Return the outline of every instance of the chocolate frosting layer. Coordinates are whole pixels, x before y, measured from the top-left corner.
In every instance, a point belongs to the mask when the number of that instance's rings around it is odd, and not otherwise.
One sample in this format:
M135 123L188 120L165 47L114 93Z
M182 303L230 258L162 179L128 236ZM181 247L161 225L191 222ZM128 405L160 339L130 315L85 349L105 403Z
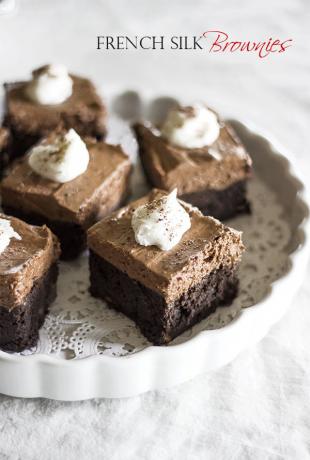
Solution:
M69 182L61 184L42 177L33 171L29 165L27 155L13 163L10 173L1 183L2 200L5 206L21 210L25 213L34 213L52 220L78 223L86 228L96 221L97 214L104 211L105 200L109 198L109 193L113 193L113 197L124 194L124 187L131 170L131 164L128 156L124 154L120 146L115 146L90 139L85 139L90 157L89 165L86 172ZM54 134L47 138L52 141Z
M58 240L46 226L41 227L31 226L16 218L0 214L0 218L9 220L14 230L21 236L21 240L12 238L9 245L0 255L0 306L10 310L16 306L21 304L26 295L30 292L35 281L43 276L50 267L58 258L60 254L60 250Z
M188 149L175 146L168 142L155 127L148 123L144 124L139 123L135 125L135 129L140 147L141 158L150 180L153 185L165 190L171 190L177 187L179 196L190 193L202 191L206 189L222 190L236 182L244 180L251 176L251 159L232 128L227 124L221 122L220 136L212 145L197 149Z
M156 189L147 196L127 206L96 224L88 230L88 245L92 251L137 281L167 297L169 301L179 296L213 270L224 267L233 270L240 260L244 247L241 240L241 234L210 217L206 217L196 208L182 202L185 209L189 212L191 220L191 227L183 236L180 242L172 249L164 252L155 246L141 246L136 242L130 219L135 209L142 204L148 203L162 196L167 193Z
M44 105L38 104L32 101L26 96L25 91L26 85L30 82L25 82L9 83L5 84L6 94L6 115L5 122L7 126L11 126L15 129L29 135L43 137L53 130L57 128L67 129L72 127L78 131L80 135L88 135L99 136L105 134L105 126L106 110L91 81L74 75L70 75L73 81L73 91L71 96L61 104L53 105ZM39 69L33 73L40 71Z

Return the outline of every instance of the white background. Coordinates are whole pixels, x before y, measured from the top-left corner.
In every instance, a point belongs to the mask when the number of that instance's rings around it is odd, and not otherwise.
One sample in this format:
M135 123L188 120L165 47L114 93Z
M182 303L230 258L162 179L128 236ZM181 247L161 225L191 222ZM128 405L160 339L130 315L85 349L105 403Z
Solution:
M283 143L308 179L310 172L309 150L310 110L309 63L310 41L310 2L306 0L215 1L117 0L19 0L16 14L0 16L0 81L11 81L27 77L32 68L50 62L63 62L73 72L89 75L105 94L117 94L131 88L146 94L155 92L159 95L186 96L194 100L204 100L223 113L254 122ZM259 345L243 353L232 363L219 371L171 389L125 400L96 400L77 403L64 403L40 400L21 400L0 396L0 459L143 459L152 460L179 459L310 459L310 291L308 270L305 281L289 312ZM96 35L198 35L209 29L219 29L228 33L232 39L263 40L272 37L282 39L293 38L293 46L285 52L260 59L254 54L210 54L205 51L96 51Z

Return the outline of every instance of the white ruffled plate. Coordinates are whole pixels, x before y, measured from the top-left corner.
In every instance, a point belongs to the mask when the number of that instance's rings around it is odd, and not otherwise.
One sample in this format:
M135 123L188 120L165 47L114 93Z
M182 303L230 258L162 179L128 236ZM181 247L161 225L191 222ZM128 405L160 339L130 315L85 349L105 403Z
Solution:
M0 352L0 393L23 397L44 397L62 400L79 400L96 397L123 397L135 395L153 389L159 389L185 381L200 373L213 370L229 362L240 352L263 337L272 325L284 315L302 280L309 254L309 240L310 230L306 192L296 175L293 167L281 154L285 150L257 133L257 130L233 120L233 125L248 149L254 161L255 176L249 188L249 196L253 210L252 215L235 218L227 223L244 232L244 239L247 249L240 270L240 292L232 307L219 308L214 314L176 339L169 346L153 347L140 333L132 321L108 308L100 300L92 298L88 292L88 270L86 253L73 263L61 263L57 298L40 332L40 339L36 348L20 354L11 354ZM136 142L126 122L114 117L110 121L109 142L121 142L128 154L136 161ZM133 198L143 195L148 189L138 163L133 178Z

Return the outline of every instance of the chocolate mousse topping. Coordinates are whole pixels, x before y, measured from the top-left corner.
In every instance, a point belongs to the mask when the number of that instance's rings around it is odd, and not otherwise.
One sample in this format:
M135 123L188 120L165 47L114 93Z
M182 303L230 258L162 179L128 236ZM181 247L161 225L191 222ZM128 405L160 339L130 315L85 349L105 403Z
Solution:
M139 143L142 162L151 181L155 186L167 190L178 189L178 195L180 196L209 189L216 190L222 190L239 181L243 181L251 176L251 159L232 128L227 124L221 124L220 134L218 138L212 145L201 148L195 148L191 149L174 146L161 135L160 130L148 123L137 123L135 129ZM185 112L190 109L184 108Z
M91 227L88 231L88 245L92 251L129 276L149 288L167 297L167 302L177 297L202 280L206 275L222 266L232 269L237 265L244 249L240 233L233 230L210 217L203 216L199 210L185 203L181 203L189 214L191 219L191 227L183 236L180 242L169 251L163 251L155 246L141 246L136 242L131 223L132 214L137 207L143 204L150 203L167 193L156 189L147 196L125 207Z
M49 228L45 226L41 227L31 226L16 218L0 214L0 218L9 220L14 231L18 233L21 239L12 238L9 245L0 255L0 306L11 310L16 306L22 304L23 300L31 290L35 282L44 275L54 262L58 259L60 251L58 241Z
M70 75L73 81L73 91L71 96L67 100L60 104L54 105L44 105L38 104L32 101L27 97L25 89L29 82L25 82L9 83L5 84L6 96L6 113L4 122L5 126L9 127L14 136L25 138L29 136L35 140L45 136L50 132L57 128L68 129L72 127L81 135L87 136L102 137L105 133L105 126L106 110L91 81L74 75ZM42 68L34 71L34 75L42 71Z
M109 205L109 191L113 185L113 195L120 191L120 197L124 194L124 189L127 185L127 177L131 167L130 159L123 152L120 146L115 146L89 139L85 139L90 156L90 160L86 172L66 183L55 182L39 175L32 170L28 163L27 155L13 163L10 175L1 182L1 190L4 206L8 208L13 208L27 214L34 214L42 216L51 221L58 221L76 223L86 228L94 222L99 215L104 214L105 210ZM53 140L54 134L47 138L46 143Z

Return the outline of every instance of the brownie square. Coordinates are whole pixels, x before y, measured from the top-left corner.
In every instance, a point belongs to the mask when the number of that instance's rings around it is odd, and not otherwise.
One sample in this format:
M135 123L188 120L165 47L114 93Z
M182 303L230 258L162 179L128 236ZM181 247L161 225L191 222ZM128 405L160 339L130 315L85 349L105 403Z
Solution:
M89 79L84 78L74 75L70 75L73 81L73 89L72 94L67 100L60 104L52 105L42 105L34 102L29 99L26 94L26 88L29 83L28 81L11 83L4 84L5 92L5 99L6 103L5 107L4 126L8 128L11 134L12 140L9 152L10 160L22 155L33 145L39 140L47 135L51 132L57 129L67 130L71 128L75 129L81 136L89 136L101 139L105 136L106 130L105 124L106 118L106 109L93 84ZM40 68L33 72L39 72Z
M230 304L238 292L238 280L236 272L243 250L240 234L212 218L204 216L199 210L185 203L181 203L190 215L191 227L183 236L180 242L169 251L163 251L155 246L142 246L137 243L131 224L131 218L135 209L142 204L149 203L167 193L163 191L153 190L149 195L129 205L91 227L88 231L88 245L90 249L90 290L91 294L102 299L114 308L134 320L148 340L156 345L167 344L178 335L215 311L218 306Z
M149 123L139 123L134 126L138 142L141 161L145 172L151 185L169 191L177 187L179 198L197 207L206 215L210 215L220 220L227 219L241 213L247 213L251 210L246 195L246 186L252 170L250 158L233 129L230 125L221 121L219 138L211 145L201 148L181 148L170 143L161 135L161 131Z
M129 158L122 150L120 146L115 146L91 139L84 139L89 152L90 160L86 172L66 183L54 182L35 173L28 164L28 155L14 161L8 176L1 181L2 204L4 211L35 225L47 224L59 238L62 251L62 258L66 260L76 257L86 246L86 230L98 220L109 214L123 203L129 191L129 182L131 170L131 164Z
M40 227L31 226L18 219L0 214L0 218L9 220L14 230L19 235L20 239L12 238L9 244L0 255L0 349L18 352L35 345L38 339L38 332L43 323L45 316L50 305L56 296L56 284L58 272L57 263L60 251L57 239L46 226Z

